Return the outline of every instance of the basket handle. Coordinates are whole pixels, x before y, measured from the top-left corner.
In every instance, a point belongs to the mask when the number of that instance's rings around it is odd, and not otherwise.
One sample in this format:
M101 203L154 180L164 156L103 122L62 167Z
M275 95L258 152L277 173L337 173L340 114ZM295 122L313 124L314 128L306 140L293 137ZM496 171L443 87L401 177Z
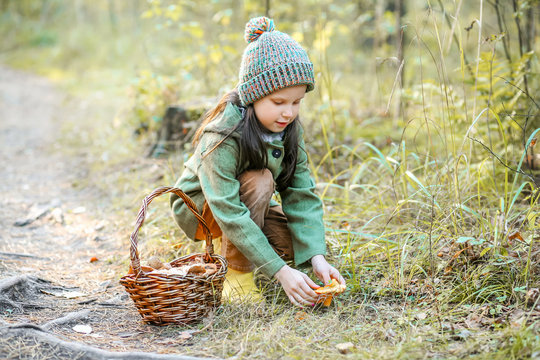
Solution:
M212 235L206 222L199 212L195 203L181 190L175 187L159 187L143 199L142 204L137 217L134 230L130 237L130 250L131 266L137 277L142 272L139 255L137 248L138 238L138 233L144 222L146 215L148 206L154 198L167 193L173 193L181 198L196 217L199 222L202 226L205 235L206 247L206 252L205 257L206 261L210 261L213 253Z

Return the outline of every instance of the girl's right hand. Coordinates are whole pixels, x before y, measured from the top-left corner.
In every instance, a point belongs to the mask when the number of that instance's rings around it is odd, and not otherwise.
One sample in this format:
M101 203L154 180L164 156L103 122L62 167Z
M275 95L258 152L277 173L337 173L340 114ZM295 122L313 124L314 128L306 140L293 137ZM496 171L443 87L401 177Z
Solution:
M317 301L318 295L312 290L320 287L315 283L305 274L297 270L285 265L273 276L280 282L283 288L292 304L301 307L314 304Z

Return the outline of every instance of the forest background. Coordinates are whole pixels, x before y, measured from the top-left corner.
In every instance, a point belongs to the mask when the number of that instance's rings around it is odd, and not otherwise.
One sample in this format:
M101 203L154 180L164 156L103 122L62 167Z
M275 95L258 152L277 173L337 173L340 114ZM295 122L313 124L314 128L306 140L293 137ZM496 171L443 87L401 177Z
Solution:
M213 325L216 338L225 334L231 345L207 349L215 356L232 356L235 342L242 343L242 356L292 356L303 352L313 359L335 351L332 345L353 342L348 350L372 358L450 357L521 358L540 356L539 321L540 216L538 211L540 158L535 147L540 128L539 65L538 61L540 5L538 0L492 0L282 1L125 1L1 0L0 63L45 76L71 95L86 102L89 116L64 123L62 143L66 156L83 153L92 171L74 187L98 186L107 196L106 216L115 217L128 235L138 202L156 186L173 185L192 149L188 139L202 112L237 83L245 23L252 17L266 15L273 18L277 29L290 34L307 49L316 69L316 89L306 97L301 112L312 169L319 195L324 199L329 257L347 278L349 288L330 312L302 314L276 304L265 322L253 319L251 304L235 318L232 330L230 320ZM143 257L156 254L168 260L200 249L173 226L164 198L145 227L141 251ZM183 108L189 115L180 142L162 138L165 112L170 105ZM109 263L118 267L119 278L129 263L126 254L112 254ZM263 333L270 322L277 345L245 332ZM301 331L284 323L299 317L307 324ZM311 347L301 344L307 336ZM333 335L320 335L324 328Z

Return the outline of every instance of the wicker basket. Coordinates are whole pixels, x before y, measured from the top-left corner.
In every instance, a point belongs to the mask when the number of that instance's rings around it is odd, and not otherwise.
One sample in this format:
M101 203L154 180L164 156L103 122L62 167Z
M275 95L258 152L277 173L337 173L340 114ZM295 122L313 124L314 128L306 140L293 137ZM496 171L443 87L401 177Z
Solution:
M135 229L130 238L131 242L130 250L131 266L130 272L121 278L120 282L125 288L145 322L157 325L176 324L184 324L202 319L209 311L220 304L224 281L227 270L227 262L222 256L213 254L212 235L205 221L199 213L195 204L184 192L177 188L171 187L159 187L144 199L136 221ZM167 193L174 193L184 200L189 209L193 212L202 226L206 237L206 253L188 255L174 260L169 264L174 268L202 259L204 263L212 263L216 265L218 271L210 275L196 275L192 274L184 275L171 275L152 272L153 268L141 267L137 246L138 233L145 219L148 204L156 197Z

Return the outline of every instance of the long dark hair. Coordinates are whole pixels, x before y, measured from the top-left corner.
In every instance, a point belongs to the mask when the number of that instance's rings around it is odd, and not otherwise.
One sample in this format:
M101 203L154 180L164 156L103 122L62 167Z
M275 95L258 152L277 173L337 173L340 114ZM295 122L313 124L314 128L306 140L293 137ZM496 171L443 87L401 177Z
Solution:
M263 139L262 135L269 132L262 125L256 116L253 104L249 104L245 108L242 120L210 151L212 151L216 148L236 130L241 128L240 149L240 163L249 165L245 170L256 170L266 168L268 163L266 144ZM283 170L276 180L277 191L282 191L290 186L296 170L296 164L298 151L299 121L299 116L288 125L284 132L284 139ZM238 107L242 107L237 90L233 90L222 97L216 106L205 114L202 122L194 136L193 145L196 145L199 141L205 126L223 112L228 102Z

